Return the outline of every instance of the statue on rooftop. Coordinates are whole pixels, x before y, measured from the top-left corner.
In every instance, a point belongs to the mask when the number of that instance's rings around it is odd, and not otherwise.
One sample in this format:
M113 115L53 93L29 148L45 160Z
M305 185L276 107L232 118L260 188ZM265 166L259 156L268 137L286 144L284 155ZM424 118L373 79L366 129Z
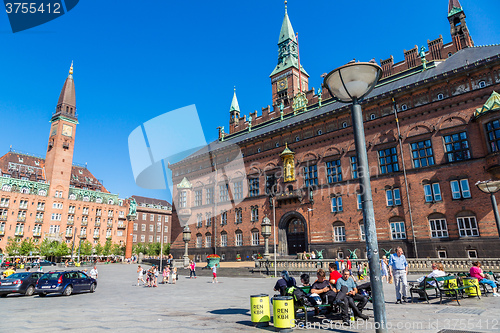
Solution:
M137 214L137 204L135 199L133 198L130 199L129 209L129 213L128 215L132 216L136 216Z

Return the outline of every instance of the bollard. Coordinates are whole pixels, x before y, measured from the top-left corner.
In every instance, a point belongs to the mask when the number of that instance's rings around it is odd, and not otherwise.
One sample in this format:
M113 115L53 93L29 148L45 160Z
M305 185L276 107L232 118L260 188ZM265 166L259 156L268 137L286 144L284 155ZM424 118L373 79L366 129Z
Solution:
M291 332L293 331L292 327L294 326L295 319L294 304L292 296L278 296L273 298L273 320L275 331L280 332Z
M470 297L482 296L481 295L481 291L479 287L479 283L477 278L464 278L462 279L464 287L465 286L470 286L469 288L465 289L465 293ZM477 290L476 292L476 288L473 286L477 286Z
M270 307L269 296L266 294L260 294L256 295L251 295L251 300L250 298L251 304L251 320L254 326L259 327L265 327L269 326L270 316Z

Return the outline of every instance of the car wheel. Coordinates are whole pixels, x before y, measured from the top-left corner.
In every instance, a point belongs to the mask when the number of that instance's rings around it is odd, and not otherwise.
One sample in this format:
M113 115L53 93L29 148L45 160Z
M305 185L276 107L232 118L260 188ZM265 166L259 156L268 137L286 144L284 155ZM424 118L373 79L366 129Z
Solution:
M7 296L7 294L1 294L0 297L2 298L6 298Z
M90 287L90 293L94 293L96 288L96 286L93 282Z
M39 296L41 297L45 297L48 295L45 293L40 293Z
M63 294L64 296L68 296L71 295L71 294L73 290L72 286L70 285L69 285L64 289Z
M30 285L26 290L25 295L28 296L32 296L35 290L34 286Z

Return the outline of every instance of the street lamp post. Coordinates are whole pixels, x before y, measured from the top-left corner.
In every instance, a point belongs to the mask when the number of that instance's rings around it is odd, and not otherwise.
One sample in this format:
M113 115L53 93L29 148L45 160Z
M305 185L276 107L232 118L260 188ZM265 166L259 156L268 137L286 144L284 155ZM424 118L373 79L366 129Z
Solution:
M184 228L183 233L183 241L185 242L185 246L184 257L183 256L184 262L184 267L186 267L189 265L188 248L188 244L191 239L191 232L187 224Z
M500 238L500 216L498 210L496 199L494 195L494 193L500 190L500 182L499 180L493 181L490 180L486 181L480 181L476 183L476 185L482 192L490 194L495 220L499 236Z
M266 216L265 216L262 221L261 226L261 233L264 239L264 248L265 246L263 258L267 260L270 258L269 249L269 238L271 235L271 223L270 219Z
M380 262L372 196L364 130L361 106L360 101L372 91L381 75L382 70L380 66L373 62L353 62L335 69L324 78L324 83L328 88L331 94L337 98L340 102L348 103L352 103L351 111L358 166L358 174L361 187L362 203L362 208L366 239L367 255L369 263L373 302L374 314L377 332L387 332L385 302L381 277Z

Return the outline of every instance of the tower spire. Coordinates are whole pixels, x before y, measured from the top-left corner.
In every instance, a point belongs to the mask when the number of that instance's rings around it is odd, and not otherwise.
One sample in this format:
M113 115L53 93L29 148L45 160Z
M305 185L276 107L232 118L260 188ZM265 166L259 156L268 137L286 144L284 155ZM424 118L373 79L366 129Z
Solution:
M462 7L458 0L449 0L448 12L449 16L454 8L456 9L454 10L461 11L462 9Z
M471 37L465 20L466 16L461 5L458 0L449 0L448 11L448 18L450 25L451 35L453 43L455 47L455 52L465 48L474 46L474 43Z
M230 112L237 111L239 112L240 111L238 102L236 94L236 89L234 86L234 91L232 101L230 108Z
M73 77L73 61L72 61L69 72L68 76L66 79L60 94L56 108L56 111L52 118L62 115L75 119L77 118L76 113L76 106L75 89Z
M239 122L240 113L240 109L237 98L236 93L236 88L234 87L233 97L232 100L229 112L230 112L230 133L233 133L235 127Z

